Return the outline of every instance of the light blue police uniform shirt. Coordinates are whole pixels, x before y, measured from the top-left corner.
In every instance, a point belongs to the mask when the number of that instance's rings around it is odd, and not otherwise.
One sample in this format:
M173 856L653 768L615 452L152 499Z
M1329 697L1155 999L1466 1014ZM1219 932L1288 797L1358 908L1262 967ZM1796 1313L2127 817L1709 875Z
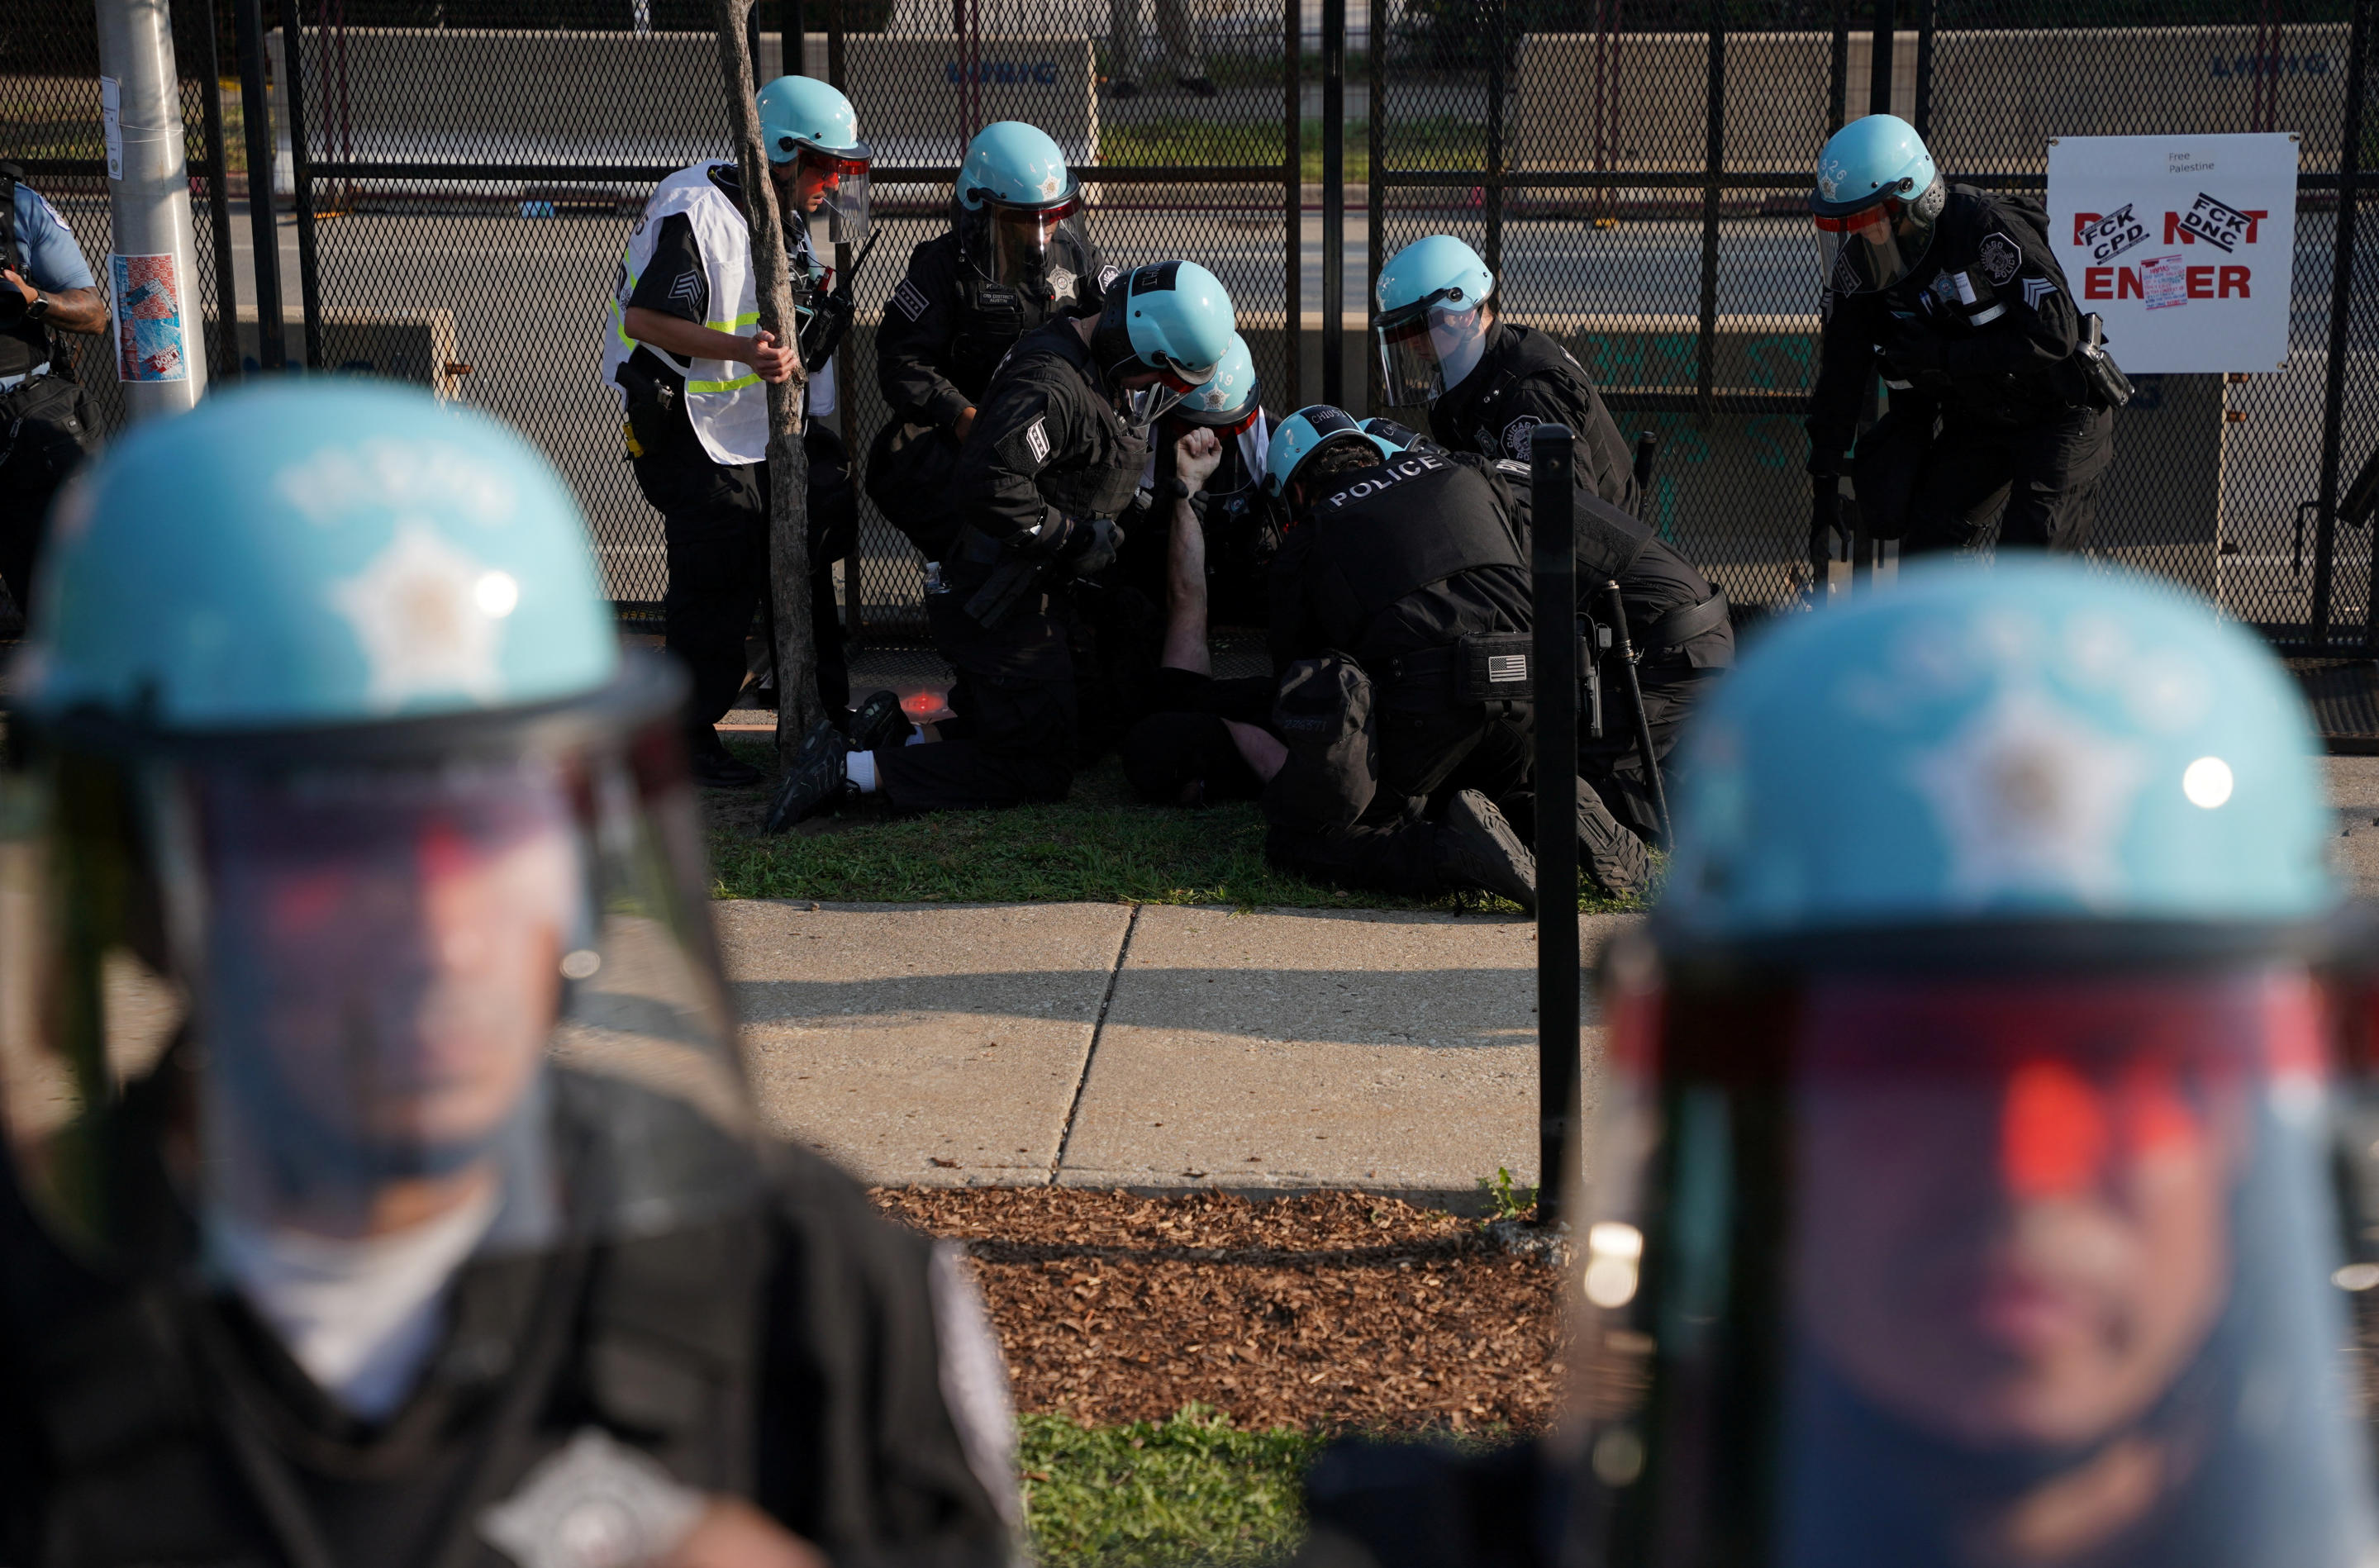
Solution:
M65 222L46 199L22 180L16 186L14 203L15 230L25 264L23 275L38 288L52 293L97 285L79 246Z

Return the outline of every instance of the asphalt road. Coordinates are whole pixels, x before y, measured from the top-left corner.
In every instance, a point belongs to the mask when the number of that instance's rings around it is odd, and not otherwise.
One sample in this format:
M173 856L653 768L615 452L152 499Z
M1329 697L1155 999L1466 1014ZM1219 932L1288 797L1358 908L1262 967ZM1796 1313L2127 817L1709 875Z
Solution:
M586 503L614 593L627 598L657 597L661 579L657 518L643 502L617 450L615 403L598 381L598 345L624 223L613 217L438 215L328 217L319 223L323 298L330 307L404 313L431 307L452 311L466 401L508 418L557 459ZM2276 617L2301 590L2276 563L2288 562L2296 504L2316 494L2331 260L2326 219L2301 222L2289 368L2230 391L2230 407L2247 417L2224 428L2223 537L2241 543L2254 594L2237 607L2254 618ZM1702 237L1698 223L1648 222L1595 229L1570 223L1510 223L1504 232L1503 288L1522 313L1582 314L1617 323L1664 318L1689 331L1699 307ZM1274 210L1124 211L1101 213L1097 234L1117 259L1190 255L1223 276L1245 320L1278 327L1286 297L1282 216ZM1717 299L1721 316L1806 318L1814 307L1815 247L1798 223L1731 219L1721 229ZM2379 431L2379 314L2366 310L2347 381L2349 473ZM914 569L907 546L877 524L869 528L869 600L913 601ZM898 283L897 259L930 226L908 222L888 235L861 290L863 315ZM1359 207L1348 211L1345 296L1351 313L1364 308L1368 278L1367 216ZM1310 320L1322 306L1321 216L1308 212L1300 222L1301 308ZM1804 497L1795 474L1774 475L1779 561L1796 557ZM294 219L281 222L282 267L293 345L298 344L297 248ZM235 253L243 305L250 305L248 215L234 211ZM103 249L104 212L80 204L69 215L93 255ZM2360 614L2367 559L2350 561L2340 589ZM1394 214L1390 245L1427 230L1428 215ZM881 415L864 390L858 422L863 438ZM2368 546L2350 537L2342 554L2358 557Z

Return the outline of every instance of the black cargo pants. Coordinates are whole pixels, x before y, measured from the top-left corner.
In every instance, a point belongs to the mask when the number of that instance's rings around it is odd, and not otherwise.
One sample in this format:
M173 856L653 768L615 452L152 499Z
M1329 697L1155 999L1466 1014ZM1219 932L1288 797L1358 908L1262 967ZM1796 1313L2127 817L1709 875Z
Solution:
M44 374L0 394L0 579L22 613L30 616L32 581L45 536L45 516L56 493L97 444L87 395L78 383L59 376Z
M985 569L945 562L946 591L925 597L929 627L936 648L957 673L948 702L955 717L938 726L942 741L875 753L879 787L893 809L905 812L1000 807L1065 799L1074 774L1079 722L1071 587L1062 584L1017 604L996 628L984 628L963 608L987 574Z
M1903 556L1967 549L1981 541L1994 515L2002 513L1998 539L2001 547L2073 552L2086 545L2101 482L2112 458L2110 410L2077 407L2021 426L2003 428L1950 410L1938 412L1931 401L1902 395L1892 410L1860 440L1854 485L1866 525L1878 537L1901 539Z
M688 668L693 681L686 714L690 742L703 751L719 748L714 727L733 705L747 674L746 642L755 612L769 603L769 482L767 464L731 465L713 462L681 415L670 448L631 459L641 490L663 517L669 579L663 601L664 643ZM808 527L813 645L818 700L828 715L839 715L850 704L848 665L833 585L833 563L850 551L856 529L856 500L841 442L831 431L815 423L803 440L810 468Z

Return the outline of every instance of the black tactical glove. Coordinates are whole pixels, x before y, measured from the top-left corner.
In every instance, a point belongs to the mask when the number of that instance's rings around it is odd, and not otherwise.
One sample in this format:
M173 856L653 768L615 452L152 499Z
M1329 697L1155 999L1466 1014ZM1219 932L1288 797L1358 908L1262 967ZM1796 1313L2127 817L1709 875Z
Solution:
M1917 389L1938 396L1950 389L1950 380L1947 370L1945 339L1915 322L1894 320L1880 346L1889 364Z
M1076 577L1092 577L1115 563L1125 532L1111 519L1102 517L1086 520L1071 520L1070 531L1059 548L1058 556L1070 574Z

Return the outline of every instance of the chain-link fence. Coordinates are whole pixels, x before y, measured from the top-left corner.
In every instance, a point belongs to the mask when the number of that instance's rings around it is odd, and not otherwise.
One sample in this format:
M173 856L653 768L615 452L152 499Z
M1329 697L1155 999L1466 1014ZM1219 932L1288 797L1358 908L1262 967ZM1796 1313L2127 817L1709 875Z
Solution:
M877 153L876 206L888 234L863 278L835 419L856 456L887 416L874 372L874 330L912 247L947 223L950 170L975 127L1011 116L1041 124L1085 168L1093 237L1120 265L1180 255L1209 264L1230 288L1276 412L1332 391L1363 412L1378 392L1363 328L1370 280L1395 248L1431 231L1460 234L1486 255L1512 315L1556 332L1600 382L1624 426L1662 436L1651 514L1742 603L1779 603L1799 592L1806 537L1802 410L1814 369L1817 263L1805 201L1817 147L1845 119L1887 105L1919 124L1952 179L2037 196L2052 136L2184 130L2294 130L2302 147L2288 363L2269 376L2147 376L2118 423L2095 547L2192 584L2292 647L2359 645L2374 614L2370 536L2338 522L2337 502L2379 440L2379 109L2361 105L2375 0L2194 0L2148 12L2124 0L764 0L755 24L760 73L799 68L844 86ZM612 594L631 615L656 606L665 584L659 525L625 468L615 401L598 378L603 318L627 229L656 181L728 147L707 0L226 0L176 17L211 365L272 361L284 293L290 359L410 379L503 416L555 458L588 510ZM0 30L0 128L97 259L109 248L91 18L70 6L22 13ZM857 553L843 565L846 614L863 637L921 631L915 553L868 508ZM248 208L252 161L278 197L260 226Z
M1404 243L1432 231L1462 235L1488 258L1510 314L1558 333L1600 383L1622 426L1662 436L1652 517L1741 602L1772 603L1793 596L1804 577L1807 496L1801 420L1816 362L1817 248L1805 205L1817 147L1848 118L1887 107L1918 125L1948 177L1996 191L2043 196L2049 142L2059 136L2276 130L2299 133L2302 155L2288 359L2276 375L2140 377L2139 395L2115 420L2116 462L2103 487L2094 549L2188 582L2289 645L2361 642L2373 609L2370 537L2335 526L2337 497L2379 442L2379 259L2370 252L2375 115L2349 100L2371 53L2369 0L2194 0L2148 10L2121 0L1918 0L1914 6L1801 0L1415 0L1403 12L1373 0L1367 115L1371 274ZM2351 181L2361 187L2361 244L2338 245L2340 199Z

